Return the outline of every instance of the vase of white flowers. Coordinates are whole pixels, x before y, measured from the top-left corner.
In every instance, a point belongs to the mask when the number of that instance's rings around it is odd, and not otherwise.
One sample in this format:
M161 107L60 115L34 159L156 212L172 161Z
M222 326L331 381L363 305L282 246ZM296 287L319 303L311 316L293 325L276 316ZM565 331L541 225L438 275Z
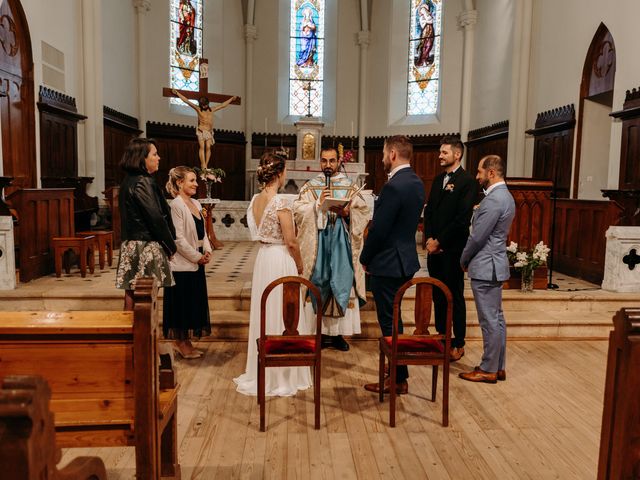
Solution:
M547 259L550 249L541 241L531 250L519 250L518 244L512 241L507 248L507 253L510 263L517 271L521 273L521 292L533 292L533 275L536 268L546 264Z
M204 168L204 169L195 166L194 170L200 179L205 182L206 194L206 198L211 200L211 193L212 187L214 183L221 183L226 174L224 170L219 168Z

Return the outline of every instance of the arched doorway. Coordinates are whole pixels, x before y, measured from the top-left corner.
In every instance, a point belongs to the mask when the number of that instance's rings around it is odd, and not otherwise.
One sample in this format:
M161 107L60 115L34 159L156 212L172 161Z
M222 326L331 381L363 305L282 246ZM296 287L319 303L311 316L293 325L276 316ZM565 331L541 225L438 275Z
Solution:
M25 15L19 0L6 0L0 3L0 121L2 127L2 151L4 176L14 177L13 187L7 189L6 194L18 188L32 188L36 186L35 129L35 114L32 53L30 35Z
M576 154L573 185L573 198L594 199L601 199L601 189L607 188L607 184L611 127L611 119L609 115L612 110L614 85L616 66L616 53L613 38L607 27L602 22L596 32L587 53L584 65L580 93L578 124L576 144Z

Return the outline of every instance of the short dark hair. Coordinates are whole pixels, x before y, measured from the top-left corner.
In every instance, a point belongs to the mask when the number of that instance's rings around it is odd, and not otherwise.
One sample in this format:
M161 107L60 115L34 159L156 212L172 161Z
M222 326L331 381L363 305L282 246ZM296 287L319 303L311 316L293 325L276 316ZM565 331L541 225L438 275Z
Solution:
M328 147L321 148L321 153L327 151L335 151L336 155L336 158L340 159L339 157L339 153L337 148L332 146L328 146Z
M395 149L400 157L407 160L411 160L413 152L413 146L407 136L401 135L396 135L389 137L385 140L384 145L386 148L391 149L391 148Z
M141 137L137 138L133 138L129 143L120 161L119 167L126 172L133 175L148 173L146 167L145 159L149 154L152 144L157 148L157 144L155 140Z
M501 157L497 155L487 155L480 160L480 164L484 170L493 169L500 178L504 178L505 174L505 163Z
M464 154L464 145L460 138L456 136L445 136L440 140L440 145L451 145L452 149L456 149L460 151L461 159Z

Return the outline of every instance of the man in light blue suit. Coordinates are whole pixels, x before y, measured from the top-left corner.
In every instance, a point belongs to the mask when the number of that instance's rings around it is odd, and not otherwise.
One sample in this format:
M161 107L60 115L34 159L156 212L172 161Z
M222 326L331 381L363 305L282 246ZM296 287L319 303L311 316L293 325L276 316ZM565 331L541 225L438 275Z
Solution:
M483 346L484 350L481 364L472 371L459 374L460 378L470 381L492 383L506 379L505 366L506 344L506 325L502 307L502 285L509 277L509 265L506 250L506 242L515 213L515 202L504 181L505 163L499 156L490 155L482 158L479 164L476 178L484 190L485 196L475 212L472 222L471 232L460 259L461 266L468 271L483 338Z

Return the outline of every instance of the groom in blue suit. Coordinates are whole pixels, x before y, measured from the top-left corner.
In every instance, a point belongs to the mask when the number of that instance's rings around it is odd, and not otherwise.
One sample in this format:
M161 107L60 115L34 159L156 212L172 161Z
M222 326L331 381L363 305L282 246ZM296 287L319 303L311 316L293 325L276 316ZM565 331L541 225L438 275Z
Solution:
M370 276L370 285L376 306L378 320L383 336L391 336L393 323L393 303L395 295L401 286L413 277L420 267L416 247L416 231L425 200L424 183L409 166L413 151L412 145L406 136L392 136L385 141L383 152L383 165L389 179L382 189L375 203L372 222L360 256L360 261ZM396 367L396 392L401 395L408 392L408 370L406 365ZM364 385L368 391L379 392L379 382ZM391 379L387 378L384 385L384 393L389 393ZM399 318L398 332L403 333L402 319Z
M504 181L505 165L500 156L488 155L480 160L476 177L484 191L485 196L473 216L470 236L462 253L460 261L462 268L468 271L482 334L484 351L481 364L472 371L459 374L460 378L470 381L492 383L506 379L505 366L506 344L506 324L502 308L502 285L509 277L509 266L506 248L506 242L515 213L515 202Z

